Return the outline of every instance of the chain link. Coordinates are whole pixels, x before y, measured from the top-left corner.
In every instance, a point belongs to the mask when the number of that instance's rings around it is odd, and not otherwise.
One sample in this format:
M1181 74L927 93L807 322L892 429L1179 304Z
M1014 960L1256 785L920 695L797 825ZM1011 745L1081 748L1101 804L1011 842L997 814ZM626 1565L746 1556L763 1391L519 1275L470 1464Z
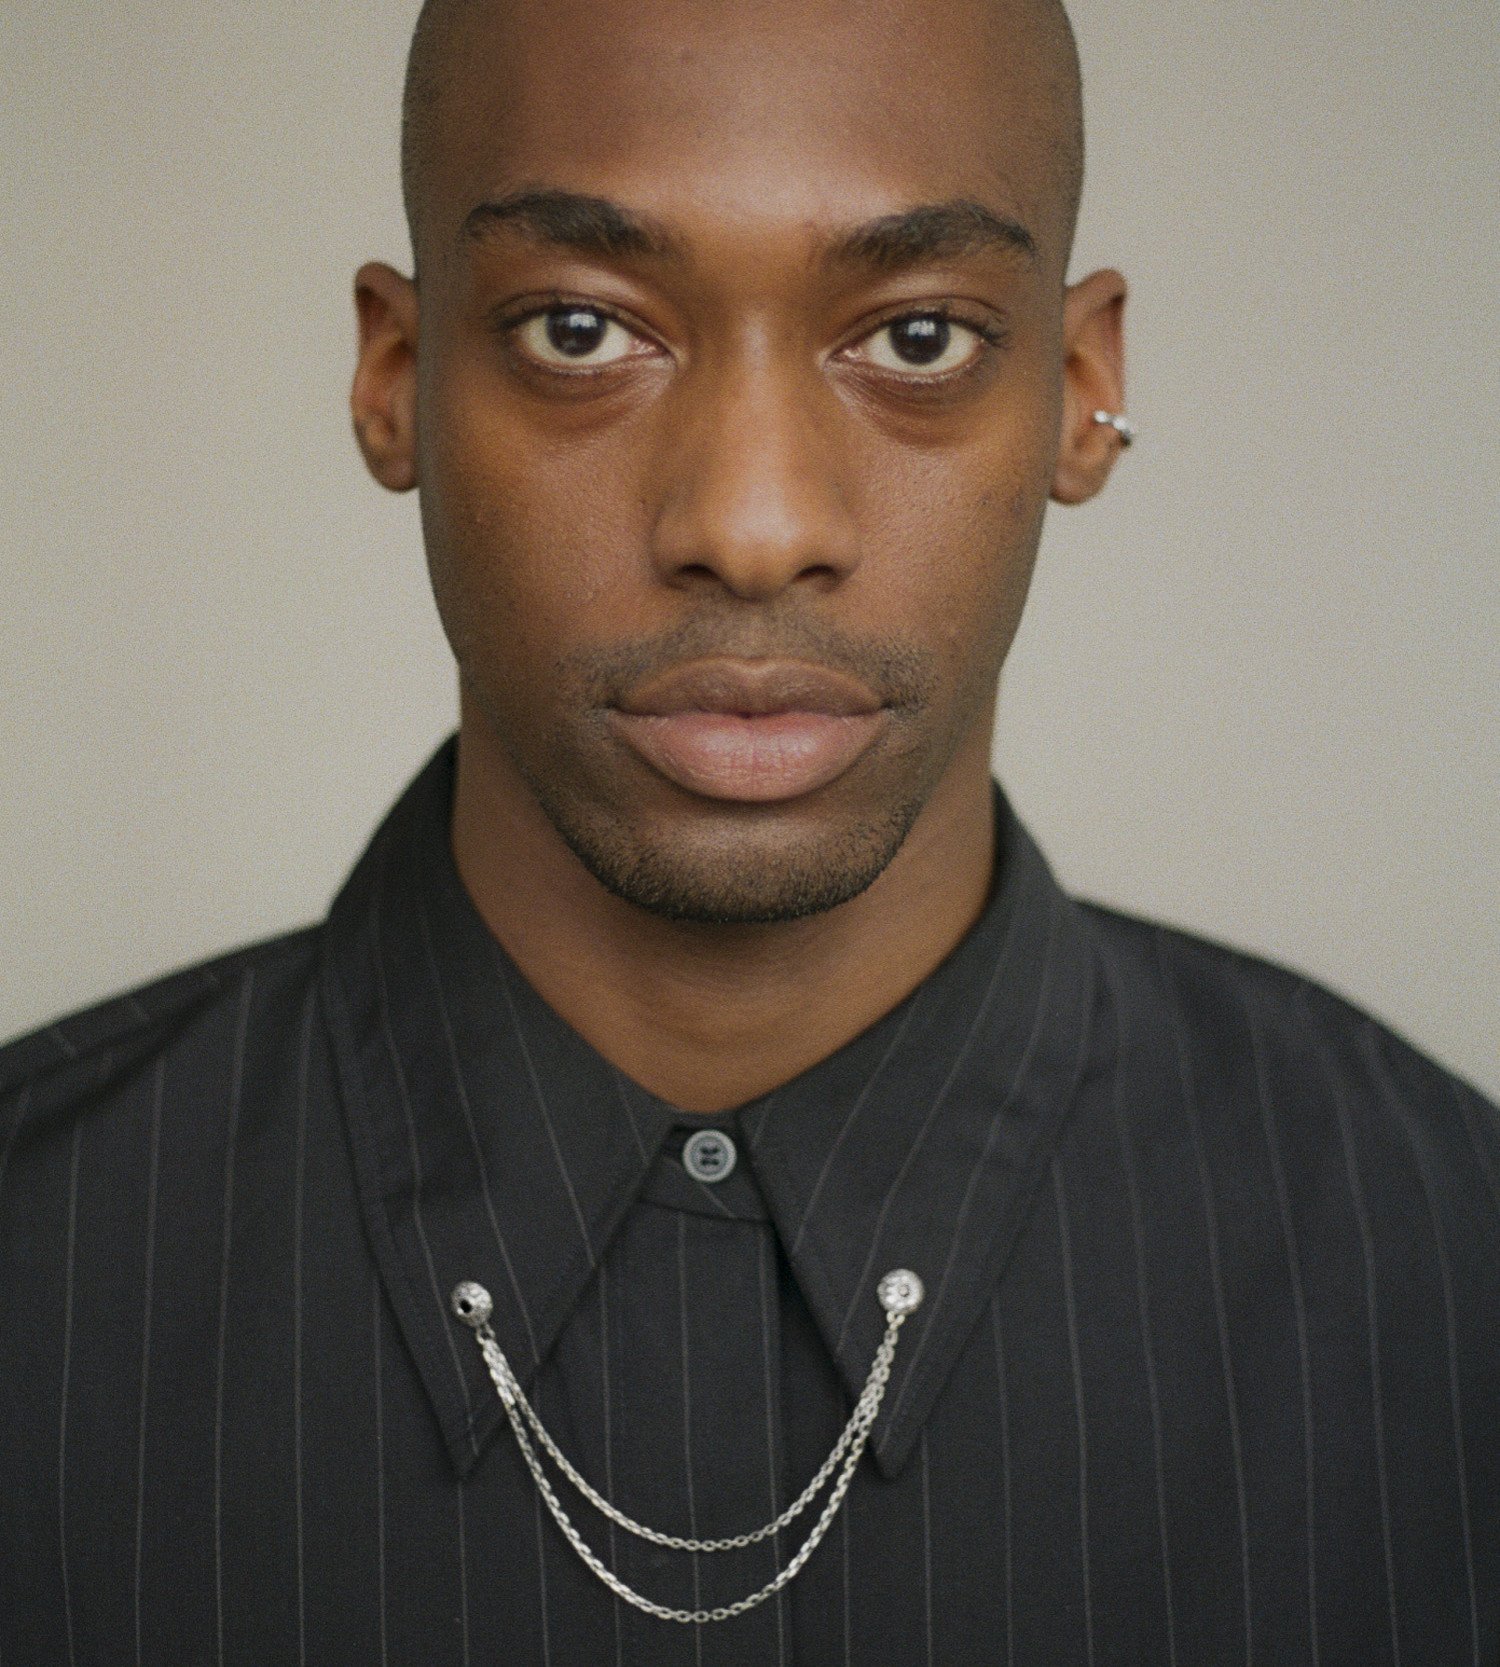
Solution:
M540 1421L498 1343L488 1320L469 1320L524 1460L551 1515L579 1557L610 1590L634 1607L657 1618L691 1625L731 1619L766 1601L795 1578L824 1537L849 1488L877 1416L890 1377L899 1331L909 1312L893 1308L869 1374L842 1434L814 1477L793 1504L772 1521L751 1532L719 1539L699 1539L665 1534L634 1521L596 1491L566 1458ZM635 1536L668 1549L704 1553L742 1549L776 1535L803 1513L837 1470L838 1476L816 1522L788 1564L765 1586L731 1604L710 1609L686 1610L661 1605L630 1588L609 1569L585 1542L556 1495L528 1433L528 1427L568 1481L611 1522Z

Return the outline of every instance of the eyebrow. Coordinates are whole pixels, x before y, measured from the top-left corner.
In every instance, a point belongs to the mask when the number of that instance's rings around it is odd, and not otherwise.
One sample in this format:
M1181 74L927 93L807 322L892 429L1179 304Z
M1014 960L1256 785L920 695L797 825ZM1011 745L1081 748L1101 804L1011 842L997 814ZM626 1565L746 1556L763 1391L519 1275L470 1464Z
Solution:
M881 271L898 270L932 260L996 250L1037 259L1037 242L1024 225L965 198L925 205L870 221L837 240L826 257L833 263L865 265Z
M657 223L607 198L552 188L527 188L475 206L463 220L461 239L477 241L511 227L536 240L586 255L669 258L680 253L679 241ZM866 266L879 271L897 271L927 261L995 250L1037 259L1037 243L1024 225L965 198L925 205L873 219L837 237L823 256L829 264Z
M583 254L602 256L630 255L664 257L676 252L675 240L649 220L606 198L557 189L531 188L476 205L463 220L461 239L478 241L503 228L513 227L534 239Z

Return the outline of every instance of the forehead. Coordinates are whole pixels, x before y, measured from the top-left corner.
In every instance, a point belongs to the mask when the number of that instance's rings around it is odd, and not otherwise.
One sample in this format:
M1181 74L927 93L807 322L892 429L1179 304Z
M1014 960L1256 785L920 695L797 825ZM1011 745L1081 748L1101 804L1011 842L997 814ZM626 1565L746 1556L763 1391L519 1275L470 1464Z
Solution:
M913 202L967 198L1027 220L1045 245L1050 229L1058 133L1065 117L1043 43L1028 11L974 0L892 0L870 5L788 0L467 0L456 15L438 67L436 116L422 210L436 235L451 238L475 203L508 190L542 185L606 196L670 220L681 206L778 219L864 219Z

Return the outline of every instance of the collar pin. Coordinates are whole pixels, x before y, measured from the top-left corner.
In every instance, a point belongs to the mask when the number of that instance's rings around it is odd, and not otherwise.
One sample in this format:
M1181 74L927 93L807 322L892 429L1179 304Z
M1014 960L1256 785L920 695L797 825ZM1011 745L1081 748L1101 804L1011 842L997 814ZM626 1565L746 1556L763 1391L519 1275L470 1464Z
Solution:
M450 1305L457 1318L476 1332L489 1320L493 1311L492 1299L486 1288L474 1281L462 1281L454 1287L450 1297Z
M924 1300L925 1286L917 1274L907 1269L896 1269L887 1273L880 1281L877 1289L880 1302L888 1315L908 1315L915 1311Z

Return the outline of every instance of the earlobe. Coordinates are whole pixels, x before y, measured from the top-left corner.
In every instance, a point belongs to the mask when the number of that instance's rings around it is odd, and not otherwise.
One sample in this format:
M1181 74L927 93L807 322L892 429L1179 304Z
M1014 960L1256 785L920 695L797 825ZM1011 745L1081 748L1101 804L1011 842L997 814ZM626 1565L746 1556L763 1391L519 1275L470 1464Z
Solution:
M378 482L392 491L407 491L418 484L416 452L416 367L418 311L416 284L381 262L362 266L355 278L355 298L359 337L358 358L349 400L355 435L368 469Z
M1122 274L1106 268L1070 287L1064 300L1064 382L1060 446L1050 495L1060 503L1081 503L1101 490L1118 456L1135 435L1124 416L1124 359L1123 322L1127 287Z

